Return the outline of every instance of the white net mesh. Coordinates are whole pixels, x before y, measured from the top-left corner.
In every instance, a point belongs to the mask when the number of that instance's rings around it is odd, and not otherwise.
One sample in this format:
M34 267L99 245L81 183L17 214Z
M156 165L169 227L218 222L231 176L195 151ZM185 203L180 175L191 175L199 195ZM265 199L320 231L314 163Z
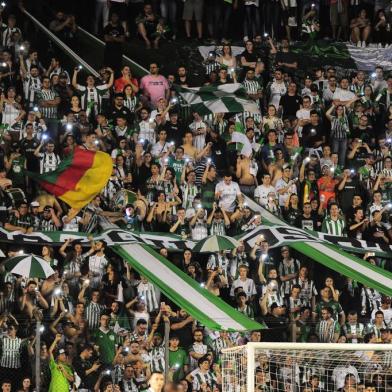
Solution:
M223 392L230 391L301 392L392 392L392 353L390 345L378 351L365 350L362 344L359 351L354 344L351 350L327 349L290 349L290 344L287 344L287 349L279 349L263 348L258 345L253 348L253 358L248 358L248 352L246 346L224 350L222 361ZM253 385L249 385L247 376L250 371L255 375L251 378ZM307 347L313 347L310 343Z
M246 346L239 346L232 348L223 350L222 363L221 362L222 370L222 391L233 392L245 392L247 384L247 351Z

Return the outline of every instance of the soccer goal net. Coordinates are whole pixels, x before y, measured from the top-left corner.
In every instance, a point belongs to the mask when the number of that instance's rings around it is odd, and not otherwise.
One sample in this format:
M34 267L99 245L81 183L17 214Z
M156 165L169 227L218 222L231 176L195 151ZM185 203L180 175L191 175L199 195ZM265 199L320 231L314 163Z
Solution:
M222 392L228 392L372 392L392 392L392 344L352 344L270 343L248 343L247 345L223 350L222 359Z

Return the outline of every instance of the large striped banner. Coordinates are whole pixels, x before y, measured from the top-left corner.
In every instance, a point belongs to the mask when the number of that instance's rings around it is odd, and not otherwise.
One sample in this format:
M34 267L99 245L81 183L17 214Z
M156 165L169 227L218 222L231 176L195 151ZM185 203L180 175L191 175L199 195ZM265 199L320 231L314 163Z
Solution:
M289 246L301 253L343 275L351 278L386 295L392 296L392 273L386 270L371 264L366 261L339 249L339 247L313 236L310 232L292 227L250 199L246 197L246 201L252 210L260 213L263 221L270 225L277 225L281 227L285 227L289 235L286 239Z
M178 306L185 309L193 318L208 328L215 330L242 331L260 329L264 326L250 319L243 314L237 311L221 299L211 293L197 282L178 268L172 263L156 252L147 245L137 244L128 244L111 247L116 253L127 261L136 271L145 276L160 289L170 299Z
M259 113L260 111L256 103L248 98L246 91L240 83L231 83L217 86L205 86L198 88L186 88L175 85L174 87L184 100L191 106L191 110L197 112L201 115L206 115L216 113L221 113L234 112L232 113L244 112Z

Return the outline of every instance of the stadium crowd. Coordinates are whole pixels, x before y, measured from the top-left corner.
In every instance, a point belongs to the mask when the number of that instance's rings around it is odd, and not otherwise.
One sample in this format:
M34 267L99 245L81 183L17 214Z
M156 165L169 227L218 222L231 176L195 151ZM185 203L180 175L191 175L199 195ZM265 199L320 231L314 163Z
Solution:
M354 43L365 47L370 39L383 46L390 43L389 15L381 1L363 2L331 1L325 10L325 2L260 2L256 0L244 1L244 51L236 57L226 39L221 51L212 51L204 61L205 85L216 86L240 82L248 97L260 108L260 113L217 113L205 116L191 109L173 85L185 87L196 86L191 73L180 63L175 74L161 75L159 63L150 63L149 74L137 79L129 67L112 60L123 43L138 34L148 47L158 46L161 39L178 39L179 23L175 0L160 1L161 16L157 17L158 2L144 5L142 1L96 1L95 33L102 32L107 45L106 63L97 79L78 66L73 69L63 67L61 56L54 55L49 64L42 64L39 54L29 42L18 19L4 9L1 42L0 86L1 139L0 152L0 221L3 229L15 233L66 231L94 234L113 225L132 231L166 232L197 241L214 234L233 236L250 231L264 223L262 214L252 212L246 202L245 195L295 227L387 245L392 244L391 202L392 188L392 77L379 66L370 74L322 66L303 76L289 45L309 19L320 34L329 34L333 39L350 37ZM240 333L209 330L166 298L155 286L109 249L105 242L92 240L88 248L70 239L58 248L13 243L0 245L6 257L32 252L41 255L56 272L46 280L28 279L1 270L0 301L0 385L3 391L34 391L36 321L42 322L40 391L156 391L219 391L222 383L220 357L222 349L258 341L338 342L344 344L392 342L392 300L375 290L336 273L285 246L271 249L267 239L260 237L249 253L242 244L233 251L203 255L191 251L170 252L164 247L158 251L203 286L241 312L265 325L265 329ZM43 190L24 171L45 174L54 170L77 148L107 152L113 158L113 175L101 194L75 216L70 216L68 206ZM199 39L203 39L203 26L212 40L226 38L237 1L204 1L208 18L203 25L203 0L185 0L182 16L187 37L191 37L191 22L194 15ZM374 374L362 381L348 372L339 373L332 391L388 392L390 380ZM49 28L65 41L76 39L76 18L59 9ZM273 392L279 380L261 362L256 375L258 391ZM316 373L301 378L300 391L325 391ZM164 382L165 354L163 338L165 322L170 324L168 384ZM369 263L391 271L390 261L368 252L362 257ZM231 140L234 132L242 132L253 148L250 155L241 154L243 146ZM138 195L135 202L117 204L119 193L125 201L129 195ZM271 14L271 20L261 18L262 10ZM273 32L263 38L262 31ZM374 16L374 24L365 14Z

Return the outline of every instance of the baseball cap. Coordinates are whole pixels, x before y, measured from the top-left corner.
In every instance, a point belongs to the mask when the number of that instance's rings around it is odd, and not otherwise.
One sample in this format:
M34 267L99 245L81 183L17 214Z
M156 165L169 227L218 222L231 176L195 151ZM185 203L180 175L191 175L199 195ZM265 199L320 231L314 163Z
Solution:
M52 207L50 205L46 205L43 209L44 213L46 210L47 212L51 210Z
M30 206L33 207L40 207L40 205L38 201L34 201L30 203Z

